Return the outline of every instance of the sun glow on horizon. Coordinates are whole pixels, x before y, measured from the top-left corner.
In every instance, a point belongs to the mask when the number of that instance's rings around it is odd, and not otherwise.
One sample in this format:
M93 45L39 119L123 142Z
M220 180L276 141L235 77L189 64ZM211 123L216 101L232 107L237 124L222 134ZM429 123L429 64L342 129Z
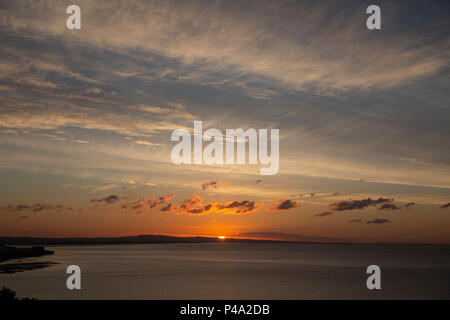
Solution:
M218 236L218 238L222 240L226 239L226 237L224 236Z

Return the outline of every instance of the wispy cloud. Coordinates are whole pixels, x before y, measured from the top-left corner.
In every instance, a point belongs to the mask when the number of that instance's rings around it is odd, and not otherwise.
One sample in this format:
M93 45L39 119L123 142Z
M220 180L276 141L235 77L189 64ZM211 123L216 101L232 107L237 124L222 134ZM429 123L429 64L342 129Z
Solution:
M388 203L392 201L392 199L390 199L379 197L381 198L376 199L366 198L368 199L356 200L343 201L339 202L330 204L329 207L334 210L339 211L356 210L360 210L366 208L370 206L374 206L381 203Z
M155 146L162 146L162 144L150 142L149 141L137 140L135 141L134 142L134 143L140 145Z
M316 217L323 217L328 216L334 214L334 212L322 212L324 213L320 213L313 215Z
M141 1L127 4L117 0L106 3L95 1L80 1L84 12L95 12L95 15L84 15L84 25L90 31L70 36L95 45L126 48L138 47L181 59L186 62L207 61L206 66L218 70L231 67L240 72L252 72L276 79L297 88L313 88L318 92L325 93L352 88L375 88L386 89L438 71L447 65L442 50L448 43L426 41L419 33L416 37L409 37L400 32L402 27L395 24L395 6L391 5L392 18L386 18L391 25L390 37L373 37L361 25L361 13L365 8L363 4L348 6L344 15L328 15L338 10L332 4L326 8L305 3L294 6L286 1L269 1L245 4L238 2L212 2L207 5L199 1L180 2L170 1L159 3L155 8L154 3ZM58 1L50 5L44 3L15 1L1 13L2 29L14 32L21 30L33 30L42 34L69 37L63 25L66 2ZM36 18L30 17L23 19L22 10L34 11Z
M6 210L15 212L20 211L25 211L38 212L42 211L55 210L59 211L67 209L68 210L73 209L60 204L42 204L38 203L40 204L30 205L23 204L17 205L9 205L5 207L1 208Z
M116 195L110 195L110 196L103 198L94 198L89 201L96 203L94 202L104 202L108 204L112 204L119 200L119 197Z
M366 221L367 224L382 224L392 222L388 219L382 218L374 218L376 219Z
M394 204L389 203L385 203L383 204L377 209L382 210L400 210L401 208Z

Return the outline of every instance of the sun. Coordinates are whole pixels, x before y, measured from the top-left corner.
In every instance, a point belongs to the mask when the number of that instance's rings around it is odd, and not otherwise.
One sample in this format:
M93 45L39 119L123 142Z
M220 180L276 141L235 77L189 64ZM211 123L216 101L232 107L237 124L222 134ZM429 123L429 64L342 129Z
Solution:
M226 237L224 236L218 236L218 238L222 240L226 239Z

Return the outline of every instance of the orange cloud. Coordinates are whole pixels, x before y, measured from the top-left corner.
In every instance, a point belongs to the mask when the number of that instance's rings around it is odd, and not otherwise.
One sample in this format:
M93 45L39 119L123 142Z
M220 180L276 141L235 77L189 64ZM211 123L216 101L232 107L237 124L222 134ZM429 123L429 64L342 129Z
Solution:
M238 200L226 202L204 203L202 198L198 195L193 195L193 196L184 200L177 206L176 206L171 203L161 209L161 211L168 212L174 212L178 214L207 214L212 213L235 214L244 214L256 212L258 210L263 207L263 203L257 203L254 201L245 200L239 201Z

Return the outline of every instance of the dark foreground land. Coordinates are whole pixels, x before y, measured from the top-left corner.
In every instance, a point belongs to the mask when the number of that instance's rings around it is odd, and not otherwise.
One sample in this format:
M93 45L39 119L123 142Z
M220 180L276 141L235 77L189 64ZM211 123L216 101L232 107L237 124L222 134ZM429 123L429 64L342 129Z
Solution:
M18 248L10 246L0 245L0 263L11 259L16 259L34 257L39 257L45 255L50 255L55 252L47 250L41 246L36 246L29 248ZM17 263L1 263L0 266L0 273L12 273L43 268L51 265L55 263L49 262L19 262Z
M23 258L32 257L39 257L45 255L50 255L55 252L47 250L41 246L34 246L30 248L18 248L10 246L2 245L0 243L0 262L5 261L11 259Z

